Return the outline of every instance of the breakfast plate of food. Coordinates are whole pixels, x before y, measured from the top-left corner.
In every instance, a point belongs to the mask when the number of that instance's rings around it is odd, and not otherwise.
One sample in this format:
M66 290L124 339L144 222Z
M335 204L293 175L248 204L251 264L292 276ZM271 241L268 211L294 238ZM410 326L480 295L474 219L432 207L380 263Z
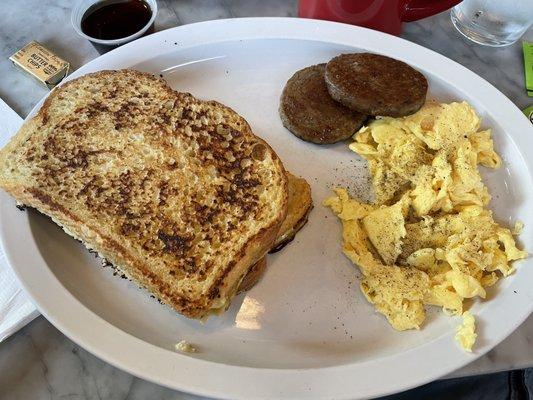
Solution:
M10 143L0 153L0 232L7 257L19 279L41 312L63 333L95 355L135 375L169 387L214 398L241 399L362 399L401 391L444 376L489 351L520 325L533 309L533 271L528 255L532 248L532 151L528 145L533 128L526 118L503 94L466 68L413 43L372 30L323 21L279 18L244 18L192 24L153 34L114 50L80 68L37 105Z

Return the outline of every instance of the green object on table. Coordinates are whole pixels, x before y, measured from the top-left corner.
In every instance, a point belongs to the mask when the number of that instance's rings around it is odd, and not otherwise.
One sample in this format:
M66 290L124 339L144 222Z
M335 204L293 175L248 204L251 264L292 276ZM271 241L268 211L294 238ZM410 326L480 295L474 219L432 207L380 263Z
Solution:
M524 113L529 120L533 123L533 105L531 105L523 110Z
M529 97L533 97L533 43L527 42L528 41L523 41L524 66L525 70L526 89Z

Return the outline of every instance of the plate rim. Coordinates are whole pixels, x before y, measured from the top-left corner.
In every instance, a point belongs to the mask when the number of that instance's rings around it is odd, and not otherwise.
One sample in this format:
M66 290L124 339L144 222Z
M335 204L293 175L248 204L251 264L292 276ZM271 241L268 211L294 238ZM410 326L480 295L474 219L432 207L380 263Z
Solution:
M24 224L18 216L16 227L10 224L11 215L5 211L14 201L2 191L0 199L0 236L8 260L19 280L43 315L66 336L101 359L134 375L167 387L208 397L234 399L266 398L279 399L290 398L311 399L326 398L348 399L381 396L415 387L443 376L477 359L499 343L520 325L533 310L533 291L510 298L522 313L512 324L500 330L496 339L471 356L450 346L452 332L405 352L358 363L317 368L283 369L244 367L196 359L161 348L130 335L104 320L87 308L67 291L48 268L39 268L38 275L31 269L47 265L33 241L21 251L16 245L19 235L31 233L28 214L24 214ZM484 99L481 103L494 103L499 106L489 107L491 116L499 116L503 126L514 124L513 132L518 135L508 138L516 144L525 143L533 128L517 107L497 89L485 80L461 65L429 49L400 38L368 29L340 23L307 19L269 17L265 18L239 18L208 21L175 27L144 37L101 56L84 65L68 77L64 82L92 71L104 69L106 64L120 69L144 61L175 48L174 42L179 39L180 49L225 41L263 39L285 39L308 40L357 47L385 54L408 62L416 68L426 71L425 65L438 66L430 73L446 81L442 76L453 76L457 92L472 88ZM377 370L389 379L378 388L371 384L374 377L369 371ZM438 368L419 356L430 349L436 358L441 357ZM398 377L398 369L406 365L424 373ZM531 185L532 157L525 158L522 152L523 164L527 166ZM139 48L148 48L158 51L143 59ZM33 116L44 100L46 95L32 110L25 120ZM42 283L55 290L43 293ZM93 328L80 334L81 327L89 325ZM447 71L437 65L446 64ZM24 268L30 262L33 268ZM428 365L435 368L428 372Z

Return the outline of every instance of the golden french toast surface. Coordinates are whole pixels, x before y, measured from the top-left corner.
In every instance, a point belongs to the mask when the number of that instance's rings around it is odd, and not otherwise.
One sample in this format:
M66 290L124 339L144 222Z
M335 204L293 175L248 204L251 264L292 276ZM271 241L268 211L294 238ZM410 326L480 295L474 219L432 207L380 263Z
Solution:
M252 263L262 257L272 243L286 212L287 184L283 166L271 148L253 133L244 119L223 104L198 100L191 95L172 91L163 80L136 71L122 70L90 74L66 84L52 94L36 117L28 122L0 155L0 185L19 200L49 215L68 232L99 252L170 305L189 316L202 316L210 309L224 305Z

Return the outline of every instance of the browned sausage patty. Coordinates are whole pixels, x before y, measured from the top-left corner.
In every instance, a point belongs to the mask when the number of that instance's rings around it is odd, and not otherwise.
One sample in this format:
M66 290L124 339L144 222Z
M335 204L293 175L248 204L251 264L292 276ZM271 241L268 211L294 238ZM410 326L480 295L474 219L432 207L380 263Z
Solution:
M296 72L288 81L281 95L279 111L283 125L295 135L304 140L319 144L325 144L337 142L348 138L356 133L366 119L365 115L354 112L333 100L328 93L324 78L325 64L314 65Z
M329 93L332 98L355 111L375 116L384 116L399 117L409 115L419 110L424 103L428 87L428 83L424 75L405 63L382 55L367 53L358 53L354 54L342 54L329 61L326 66L325 79Z

